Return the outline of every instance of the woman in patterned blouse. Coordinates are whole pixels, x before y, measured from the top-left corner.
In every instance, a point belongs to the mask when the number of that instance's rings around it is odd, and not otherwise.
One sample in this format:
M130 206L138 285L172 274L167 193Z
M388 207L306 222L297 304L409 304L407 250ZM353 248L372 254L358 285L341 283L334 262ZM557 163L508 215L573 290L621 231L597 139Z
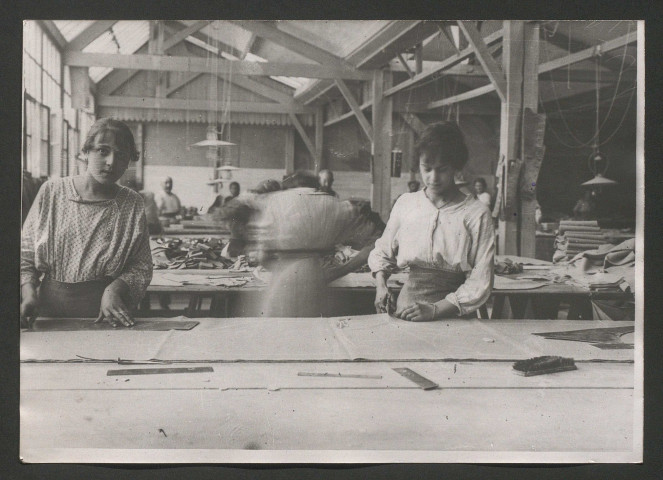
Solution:
M152 264L143 201L139 194L116 183L125 172L130 162L138 159L134 138L128 126L121 121L106 118L97 121L91 128L82 149L86 172L82 175L51 180L42 186L23 226L21 248L21 318L23 322L32 320L37 315L49 317L91 317L117 325L132 326L134 322L130 312L139 302L152 278Z
M492 289L495 240L491 215L487 207L473 196L462 194L454 180L455 174L463 168L468 159L468 152L461 132L457 125L449 122L441 122L427 127L422 134L416 149L420 172L425 188L417 192L403 194L395 203L383 235L377 242L369 257L369 265L376 278L376 296L375 305L378 312L394 312L395 316L408 321L427 321L467 315L477 310L489 297ZM395 269L410 267L410 273L395 306L385 281Z

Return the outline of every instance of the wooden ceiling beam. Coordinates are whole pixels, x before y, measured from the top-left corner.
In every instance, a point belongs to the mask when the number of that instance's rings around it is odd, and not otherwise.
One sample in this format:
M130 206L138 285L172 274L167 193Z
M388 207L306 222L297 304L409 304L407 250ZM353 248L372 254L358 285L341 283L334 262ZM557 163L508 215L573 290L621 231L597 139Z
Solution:
M366 134L369 140L373 142L373 130L371 124L366 118L361 109L361 108L348 87L343 80L336 79L335 82L357 119L361 127Z
M213 40L214 44L213 45L209 43L211 37L203 34L199 30L188 35L208 45L209 46L225 52L238 58L241 58L242 52L238 49L214 38ZM165 20L164 24L167 30L174 34L184 29L190 28L190 27L181 21L173 20Z
M47 34L52 39L59 49L61 51L65 49L67 45L67 41L58 28L52 20L37 20L37 22Z
M328 51L281 30L271 21L258 21L228 20L227 21L257 35L262 38L268 40L302 56L321 64L333 65L341 67L354 67L342 59Z
M209 20L202 20L196 22L193 24L174 33L168 38L164 40L163 46L163 50L166 51L185 40L189 36L194 34L213 22Z
M437 67L424 73L416 75L413 78L400 83L384 92L384 96L390 96L406 88L414 86L434 76L438 75L451 67L458 64L475 53L474 49L472 47L462 50L460 54L455 54L440 62ZM483 40L484 44L490 45L502 39L502 29L487 36Z
M472 22L466 21L458 21L458 26L475 52L476 56L495 88L502 101L506 101L506 79L502 70L488 50L488 48L476 27Z
M166 98L167 97L179 90L194 80L202 75L202 73L193 73L184 78L178 82L168 87L165 93Z
M404 51L407 47L420 43L423 39L418 41L416 31L421 21L399 20L390 23L345 58L345 61L358 67L367 67L375 64L386 63L394 57L398 51ZM334 87L334 81L320 80L311 83L306 87L294 95L297 100L305 104L309 104ZM409 39L412 39L412 45L404 46L391 55L388 59L384 60L388 48L397 43L409 43Z
M114 25L118 20L97 20L85 29L67 44L67 51L80 51L82 50Z
M96 66L135 70L180 71L207 73L211 73L212 66L205 59L188 57L153 55L142 55L138 54L130 55L75 52L66 52L64 56L65 65L76 66ZM218 60L218 66L214 65L214 73L223 74L228 74L266 76L281 76L315 78L365 80L372 78L372 72L345 68L332 67L324 65L238 61L224 60Z
M317 172L320 160L318 153L313 143L310 139L301 123L294 112L289 114L292 122L303 141L306 147L311 155L315 161L315 169Z
M324 124L324 126L327 127L335 124L345 120L354 116L355 114L352 110L348 112L328 120ZM368 101L370 102L366 102L359 106L359 110L363 111L372 107L373 101Z
M540 64L538 68L539 75L543 73L562 68L575 63L593 58L599 53L604 53L624 46L637 41L637 32L630 33L601 43L596 46L556 59Z
M428 103L427 106L428 109L433 109L453 104L487 94L496 90L495 84L491 83L480 87L460 94L445 98L441 100Z
M412 129L417 135L420 135L426 127L426 125L416 114L410 113L399 113L404 120Z
M109 73L99 82L100 92L109 95L113 94L118 89L136 75L138 72L134 70L116 69ZM148 52L149 41L143 44L135 53L139 54Z
M307 113L315 113L314 109L300 105L263 102L231 102L229 104L221 102L216 106L208 100L202 100L163 98L113 96L102 95L97 98L97 105L101 107L142 108L162 109L185 110L202 110L207 111L216 108L216 111L224 111L250 113L280 113L284 114Z

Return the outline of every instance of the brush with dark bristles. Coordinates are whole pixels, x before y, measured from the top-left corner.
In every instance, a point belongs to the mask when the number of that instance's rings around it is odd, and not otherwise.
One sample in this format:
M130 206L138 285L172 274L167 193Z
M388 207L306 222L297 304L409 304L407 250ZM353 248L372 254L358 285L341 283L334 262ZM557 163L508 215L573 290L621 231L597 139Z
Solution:
M525 376L530 376L546 374L573 370L577 369L573 358L566 358L558 356L542 356L524 360L518 361L513 364L514 373Z

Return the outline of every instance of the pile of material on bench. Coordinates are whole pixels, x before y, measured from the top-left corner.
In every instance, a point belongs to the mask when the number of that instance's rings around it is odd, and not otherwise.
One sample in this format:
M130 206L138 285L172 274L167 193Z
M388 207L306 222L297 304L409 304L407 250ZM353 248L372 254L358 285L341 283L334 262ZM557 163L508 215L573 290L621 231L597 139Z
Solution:
M221 253L225 245L223 241L217 238L158 238L153 241L152 248L153 265L155 269L223 269L231 267L235 262L222 256Z
M597 221L561 221L560 223L556 245L558 251L565 251L566 255L570 257L587 250L596 250L599 246L611 243L611 239L599 226Z

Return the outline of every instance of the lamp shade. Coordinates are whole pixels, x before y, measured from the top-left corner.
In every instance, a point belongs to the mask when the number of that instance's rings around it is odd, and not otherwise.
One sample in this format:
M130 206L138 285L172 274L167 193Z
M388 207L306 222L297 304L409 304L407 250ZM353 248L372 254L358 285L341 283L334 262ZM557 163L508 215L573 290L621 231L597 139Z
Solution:
M219 140L214 139L210 140L211 139L207 139L196 143L190 146L197 147L210 147L231 146L236 145L235 143Z
M202 141L196 143L191 146L198 147L211 147L230 146L235 145L235 143L219 140L218 139L218 133L215 125L208 125L206 132L206 139Z
M601 174L597 173L594 178L581 184L581 186L587 186L591 187L602 186L600 187L606 186L610 186L617 185L618 182L612 180L605 177Z

